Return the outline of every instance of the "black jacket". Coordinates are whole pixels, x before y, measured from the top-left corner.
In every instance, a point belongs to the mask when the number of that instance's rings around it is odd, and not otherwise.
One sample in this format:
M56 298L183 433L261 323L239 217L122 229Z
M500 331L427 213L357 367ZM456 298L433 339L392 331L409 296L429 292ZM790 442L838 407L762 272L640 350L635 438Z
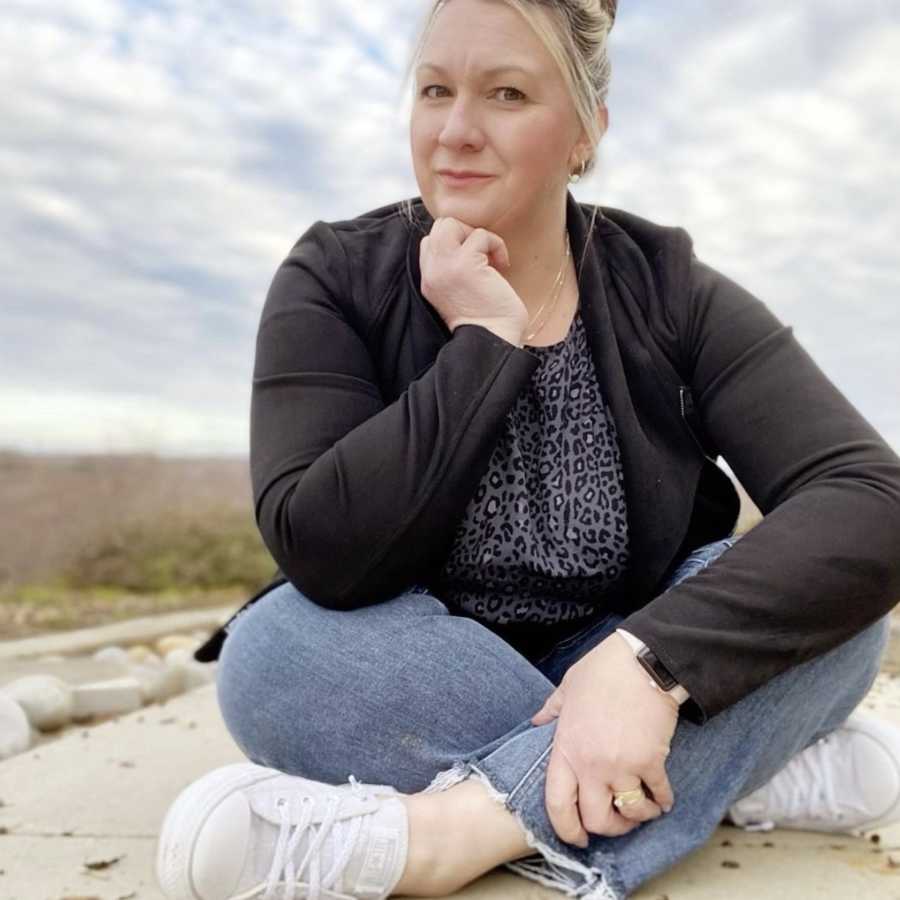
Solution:
M691 695L682 714L700 724L785 670L841 643L886 614L900 597L900 458L831 383L784 325L754 296L695 257L688 232L601 205L590 241L586 244L592 208L567 195L567 225L578 276L581 311L600 384L615 419L623 462L630 538L626 629L647 643ZM454 532L500 438L506 414L538 365L537 356L474 324L450 330L420 292L419 243L434 221L417 197L413 207L422 226L413 229L394 203L343 222L316 222L302 235L275 274L260 318L252 392L250 462L257 526L281 572L241 609L287 578L310 599L331 609L349 609L385 601L415 584L429 585L449 553ZM692 548L731 534L740 504L730 480L713 462L721 454L765 516L763 520L707 569L659 596L661 582ZM195 656L214 660L225 637L223 627Z

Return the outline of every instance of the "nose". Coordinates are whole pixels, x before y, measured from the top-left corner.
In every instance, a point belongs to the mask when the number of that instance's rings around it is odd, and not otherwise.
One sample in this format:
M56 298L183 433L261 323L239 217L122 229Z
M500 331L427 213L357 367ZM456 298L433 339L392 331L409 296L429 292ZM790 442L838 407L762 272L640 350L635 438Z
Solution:
M468 147L474 147L479 145L482 139L481 131L476 120L471 104L461 97L457 96L449 111L439 134L439 143L449 148Z

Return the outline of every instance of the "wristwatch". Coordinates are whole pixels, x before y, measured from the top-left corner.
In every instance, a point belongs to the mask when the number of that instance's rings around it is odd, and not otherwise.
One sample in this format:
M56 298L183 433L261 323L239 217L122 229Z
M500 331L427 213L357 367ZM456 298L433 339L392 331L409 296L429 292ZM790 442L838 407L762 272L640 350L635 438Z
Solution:
M674 677L665 667L654 653L645 645L636 652L636 658L643 667L663 690L668 692L678 684L677 680Z
M637 661L651 677L653 684L663 691L670 694L681 704L690 697L688 692L675 678L646 644L642 641L623 629L615 629L633 649Z

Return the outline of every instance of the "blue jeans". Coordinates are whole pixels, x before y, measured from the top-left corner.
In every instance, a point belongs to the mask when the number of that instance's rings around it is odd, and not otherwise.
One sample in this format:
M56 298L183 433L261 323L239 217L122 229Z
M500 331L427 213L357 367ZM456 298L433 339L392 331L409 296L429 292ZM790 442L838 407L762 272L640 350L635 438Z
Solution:
M271 590L233 622L219 659L217 686L220 708L229 732L250 760L285 772L332 784L345 783L352 772L361 782L392 785L404 793L443 790L466 777L480 777L492 797L514 813L535 853L503 864L512 871L576 897L619 900L702 845L710 838L733 802L766 783L797 753L842 724L874 684L889 633L888 615L839 646L782 673L700 726L679 717L666 767L675 798L673 810L616 837L590 834L586 849L560 841L545 809L545 776L557 720L538 727L529 722L574 662L612 633L623 617L608 614L556 645L550 653L533 663L476 620L452 614L442 602L419 586L382 603L350 611L327 610L313 603L288 582ZM666 589L700 571L739 539L731 537L697 549L673 572Z

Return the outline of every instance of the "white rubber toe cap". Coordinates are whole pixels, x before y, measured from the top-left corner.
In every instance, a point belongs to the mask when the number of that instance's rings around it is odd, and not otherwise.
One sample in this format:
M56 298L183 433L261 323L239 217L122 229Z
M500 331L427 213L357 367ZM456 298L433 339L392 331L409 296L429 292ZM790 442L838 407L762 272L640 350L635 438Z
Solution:
M217 806L203 825L197 837L191 867L191 880L196 894L203 900L216 900L233 896L245 867L251 826L251 809L243 794L235 792Z

